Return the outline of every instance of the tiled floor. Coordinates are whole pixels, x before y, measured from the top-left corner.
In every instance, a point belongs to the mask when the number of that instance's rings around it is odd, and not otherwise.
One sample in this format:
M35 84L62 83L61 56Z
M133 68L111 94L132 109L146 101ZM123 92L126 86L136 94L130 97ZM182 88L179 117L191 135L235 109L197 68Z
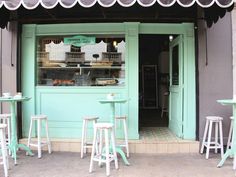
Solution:
M156 154L163 153L198 153L199 151L199 143L198 141L190 140L184 140L176 136L166 127L145 127L140 129L140 139L138 140L129 140L130 150L130 152L135 153L152 153Z
M182 140L183 139L179 138L175 135L166 127L142 127L140 131L140 140L147 141L165 142L178 142Z

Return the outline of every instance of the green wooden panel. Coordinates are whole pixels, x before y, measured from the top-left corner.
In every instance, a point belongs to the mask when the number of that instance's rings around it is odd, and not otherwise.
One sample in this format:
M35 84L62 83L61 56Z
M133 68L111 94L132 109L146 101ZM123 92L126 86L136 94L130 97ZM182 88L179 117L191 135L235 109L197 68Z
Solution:
M22 34L22 80L23 94L32 97L30 101L23 104L23 133L26 138L28 133L29 121L30 115L37 113L45 113L49 115L49 123L52 137L67 137L69 134L71 138L79 138L81 134L81 116L87 112L97 114L102 112L100 116L105 120L109 110L108 106L100 105L96 102L97 98L112 92L125 97L129 98L129 102L119 108L122 114L128 114L129 139L139 139L138 126L138 51L138 34L182 34L184 37L184 79L185 86L183 117L184 121L184 138L189 139L195 139L196 120L195 89L195 66L194 45L193 24L188 23L182 24L151 24L129 23L100 23L98 24L65 24L31 25L23 25ZM43 35L62 35L81 34L125 34L126 40L126 87L107 87L106 88L98 87L35 87L35 37ZM72 111L67 113L58 108L69 107L68 104L72 104ZM56 113L54 109L48 109L52 105L58 109L60 113ZM89 101L93 104L91 105L85 101ZM117 136L121 136L120 131ZM92 108L93 112L88 110Z
M44 25L37 25L37 28L36 35L54 35L73 34L117 34L124 34L125 30L125 27L123 23L108 23L110 24L104 23L90 23L86 24L64 24Z
M81 134L82 126L82 117L92 115L99 117L99 122L110 122L110 116L111 112L109 104L101 104L98 100L102 98L106 98L106 96L110 90L107 90L105 93L101 92L97 89L89 89L86 91L82 91L78 88L73 90L71 89L67 90L62 88L52 92L52 90L46 89L37 89L37 114L44 114L48 115L48 118L50 130L50 135L55 138L61 138L59 137L68 138L80 138ZM116 115L127 115L127 104L116 104ZM116 97L124 97L121 90L115 92ZM64 128L68 129L65 134L61 135L61 133L57 134L59 130ZM118 138L119 136L120 128L118 126ZM90 126L90 133L92 133L91 128ZM75 134L72 132L76 132Z

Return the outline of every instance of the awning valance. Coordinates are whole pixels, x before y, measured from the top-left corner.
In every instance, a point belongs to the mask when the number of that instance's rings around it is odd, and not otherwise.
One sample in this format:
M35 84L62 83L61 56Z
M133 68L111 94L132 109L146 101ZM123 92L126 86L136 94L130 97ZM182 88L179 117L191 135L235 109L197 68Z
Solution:
M216 4L220 7L225 8L229 7L233 4L233 0L0 0L0 7L4 7L3 6L9 10L16 10L21 6L22 6L27 9L34 9L38 7L40 5L45 8L47 9L51 9L58 5L60 5L65 8L71 8L78 4L83 7L88 8L93 6L97 3L103 7L110 7L117 3L123 7L129 7L137 3L142 6L145 7L149 7L157 3L162 6L165 7L169 7L175 4L176 3L183 7L189 7L195 4L196 3L200 6L206 8L210 7L214 4Z

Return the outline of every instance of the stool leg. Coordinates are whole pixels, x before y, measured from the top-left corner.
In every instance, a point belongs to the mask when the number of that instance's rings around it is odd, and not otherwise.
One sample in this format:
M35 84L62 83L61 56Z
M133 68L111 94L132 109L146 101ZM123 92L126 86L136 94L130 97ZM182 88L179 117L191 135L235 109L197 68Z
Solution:
M210 158L209 157L209 153L211 140L212 124L212 121L210 121L209 130L207 143L206 148L207 146L206 155L206 159Z
M99 140L98 138L96 142L97 142L96 145L95 149L96 147L96 153L98 156L99 150L98 148ZM95 119L93 122L93 131L96 131L94 129L95 125L97 122Z
M221 157L222 159L224 154L223 145L223 136L222 125L222 121L220 121L219 124L220 138L220 143L221 153Z
M236 154L234 155L233 166L233 170L236 170Z
M85 121L85 125L84 136L84 152L86 155L87 151L87 146L86 148L87 144L87 135L88 123L89 122Z
M50 155L52 151L51 150L51 142L49 136L48 122L47 118L45 121L45 125L47 140L48 148L48 152Z
M203 139L201 147L201 149L200 153L203 153L205 144L206 142L206 138L209 124L209 122L207 119L206 122L204 133Z
M109 151L109 139L108 130L107 129L103 130L105 131L105 144L106 154L105 152L106 156L106 175L109 176L110 174L110 166Z
M10 118L8 118L7 121L7 125L8 139L8 149L11 142L11 129ZM11 155L11 152L9 148L9 155Z
M129 150L128 137L127 128L126 119L124 119L123 122L124 129L125 141L125 145L126 149L127 157L129 157Z
M218 147L217 148L218 140L218 123L215 123L215 153L217 153Z
M41 158L41 152L42 154L41 149L41 120L37 120L37 127L38 131L37 129L38 143L38 158Z
M89 172L91 173L93 170L93 161L95 153L95 145L97 142L96 143L97 137L97 128L95 128L93 142L92 150L91 155L90 163Z
M85 120L83 120L82 130L82 134L81 145L81 158L83 158L84 150L84 143L85 129Z
M115 163L115 168L118 169L118 163L116 149L115 142L115 138L113 128L111 131L111 139L112 147L113 151L112 149Z
M30 149L31 138L32 130L33 125L33 121L31 118L30 123L30 127L28 137L28 141L27 145ZM28 155L28 153L25 154Z
M229 133L228 138L227 144L227 148L226 148L228 151L229 147L231 147L232 138L233 126L233 120L231 120Z
M2 155L4 170L5 177L9 176L8 175L8 169L9 167L7 154L6 147L5 133L3 129L1 131L1 143L2 151Z
M99 167L101 167L102 163L102 155L103 151L102 153L103 147L103 140L102 139L103 133L101 129L99 132Z

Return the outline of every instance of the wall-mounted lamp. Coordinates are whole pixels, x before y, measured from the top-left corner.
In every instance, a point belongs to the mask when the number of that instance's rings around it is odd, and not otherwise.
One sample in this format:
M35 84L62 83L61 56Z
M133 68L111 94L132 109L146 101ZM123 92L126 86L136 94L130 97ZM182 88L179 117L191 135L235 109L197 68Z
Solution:
M169 35L169 41L171 42L173 40L173 36L171 35Z

